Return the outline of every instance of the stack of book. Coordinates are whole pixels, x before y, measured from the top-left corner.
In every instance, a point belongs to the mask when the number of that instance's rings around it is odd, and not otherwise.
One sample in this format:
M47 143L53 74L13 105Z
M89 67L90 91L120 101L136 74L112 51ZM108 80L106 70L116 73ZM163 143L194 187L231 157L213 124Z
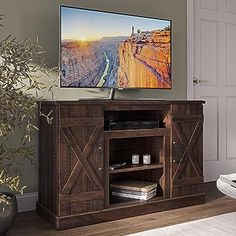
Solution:
M157 183L148 182L142 181L127 180L123 181L118 181L114 182L110 185L111 191L112 196L117 196L122 197L135 199L142 200L148 200L153 197L157 194Z

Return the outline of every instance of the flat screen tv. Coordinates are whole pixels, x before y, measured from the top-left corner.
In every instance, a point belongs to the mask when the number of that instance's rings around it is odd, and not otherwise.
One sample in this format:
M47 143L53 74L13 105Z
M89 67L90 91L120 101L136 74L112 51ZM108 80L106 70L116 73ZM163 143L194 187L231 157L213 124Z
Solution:
M93 87L116 88L155 88L168 89L172 87L171 68L171 21L169 20L129 15L64 6L60 6L60 58L61 70L60 87L85 87L89 88Z

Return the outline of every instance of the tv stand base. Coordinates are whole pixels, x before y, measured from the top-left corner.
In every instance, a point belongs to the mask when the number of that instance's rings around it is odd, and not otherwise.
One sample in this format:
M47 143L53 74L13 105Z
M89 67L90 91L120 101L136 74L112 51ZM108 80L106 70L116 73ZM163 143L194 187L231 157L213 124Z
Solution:
M37 204L37 208L36 210L37 214L44 218L54 226L58 230L62 230L94 224L116 220L122 219L124 218L147 214L184 207L205 203L205 193L195 195L191 195L183 197L168 199L163 199L158 201L152 202L145 202L142 204L135 205L130 205L122 208L118 207L112 207L99 211L81 214L77 214L69 216L62 217L58 217L38 203Z

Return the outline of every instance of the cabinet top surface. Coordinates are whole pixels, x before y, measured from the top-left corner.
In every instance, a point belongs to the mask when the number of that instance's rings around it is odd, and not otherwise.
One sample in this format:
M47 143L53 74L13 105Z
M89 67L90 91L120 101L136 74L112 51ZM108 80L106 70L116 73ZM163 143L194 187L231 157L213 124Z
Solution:
M59 105L66 105L87 104L85 105L94 104L114 104L112 105L121 104L131 104L135 105L154 104L169 104L167 105L174 104L184 104L199 103L203 104L206 102L202 100L156 100L152 99L148 100L136 99L135 100L129 99L125 100L119 99L115 100L93 99L95 100L89 99L91 100L66 100L48 101L44 100L37 102L42 104Z

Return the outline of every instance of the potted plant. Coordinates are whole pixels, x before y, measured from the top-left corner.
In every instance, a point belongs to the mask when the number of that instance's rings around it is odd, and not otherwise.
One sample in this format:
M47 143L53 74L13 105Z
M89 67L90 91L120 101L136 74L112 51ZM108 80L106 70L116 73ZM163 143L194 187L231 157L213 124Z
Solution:
M16 199L13 193L22 193L26 186L20 185L20 177L22 174L19 168L19 162L25 162L34 163L34 153L32 143L32 135L38 127L34 124L36 119L37 107L37 101L46 91L52 91L54 84L54 80L48 76L52 70L47 68L42 56L43 52L37 40L33 42L28 39L22 42L11 36L0 41L0 235L6 232L11 226L15 219L17 211L17 204ZM16 133L20 133L20 139L13 142ZM47 78L47 82L43 82L42 78ZM11 193L7 192L7 189L11 191Z

